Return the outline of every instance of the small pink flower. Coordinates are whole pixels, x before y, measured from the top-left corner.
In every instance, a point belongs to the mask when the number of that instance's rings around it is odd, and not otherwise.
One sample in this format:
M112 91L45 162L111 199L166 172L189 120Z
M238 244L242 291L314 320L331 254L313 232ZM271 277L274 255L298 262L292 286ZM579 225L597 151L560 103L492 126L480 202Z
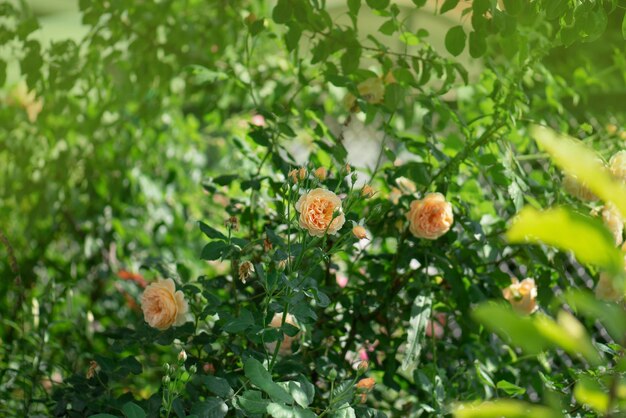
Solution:
M336 275L336 282L340 288L345 288L347 285L349 280L347 276L339 273L337 274Z
M266 125L265 120L265 119L262 115L258 114L256 114L252 116L251 120L251 124L255 126L263 127Z

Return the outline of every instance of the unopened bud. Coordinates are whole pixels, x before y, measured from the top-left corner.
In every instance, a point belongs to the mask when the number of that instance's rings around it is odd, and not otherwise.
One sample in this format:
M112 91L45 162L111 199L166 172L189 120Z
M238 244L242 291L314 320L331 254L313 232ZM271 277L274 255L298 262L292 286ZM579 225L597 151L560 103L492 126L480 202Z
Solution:
M298 176L300 180L305 180L308 174L307 170L303 167L301 167L298 171Z
M187 359L187 355L184 349L183 350L182 349L178 355L178 360L180 363L184 363Z
M314 172L314 176L321 181L324 181L327 177L327 169L324 167L318 167Z
M352 231L354 236L358 239L363 239L367 238L367 233L364 227L360 225L357 225L353 227Z
M362 189L361 192L361 196L367 198L371 198L375 193L373 189L370 185L366 184Z
M197 367L194 363L194 365L190 366L189 370L190 374L195 374L197 371Z
M366 361L361 361L359 365L357 370L359 374L364 374L369 368L369 362L365 360Z
M167 373L170 371L170 365L167 363L166 362L163 366L163 370L166 374Z
M337 373L336 369L332 368L328 374L328 379L331 381L335 381L337 377Z
M169 384L171 380L169 375L165 375L162 380L163 385L167 385Z

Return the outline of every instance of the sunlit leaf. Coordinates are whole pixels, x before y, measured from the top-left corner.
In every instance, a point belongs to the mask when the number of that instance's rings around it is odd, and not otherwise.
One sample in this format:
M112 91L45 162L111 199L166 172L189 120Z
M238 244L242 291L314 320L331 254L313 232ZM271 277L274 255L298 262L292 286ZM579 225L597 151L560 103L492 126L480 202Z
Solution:
M564 207L559 207L543 211L539 211L531 207L527 206L515 217L507 234L508 240L513 243L541 243L553 246L563 251L572 251L578 260L583 263L593 264L604 268L618 274L623 268L623 257L621 253L614 245L614 239L600 221L594 218L580 214Z
M455 406L453 413L455 418L499 418L503 417L510 418L526 418L530 417L537 418L552 418L563 417L560 413L544 406L534 405L526 402L511 400L498 400L500 401L486 402L480 404L470 403L465 403Z

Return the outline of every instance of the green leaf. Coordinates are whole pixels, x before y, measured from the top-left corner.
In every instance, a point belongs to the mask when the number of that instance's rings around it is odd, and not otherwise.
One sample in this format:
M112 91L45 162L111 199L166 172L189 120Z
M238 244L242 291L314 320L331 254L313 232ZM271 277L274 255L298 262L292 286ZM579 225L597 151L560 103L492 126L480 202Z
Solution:
M503 0L504 6L507 13L512 16L516 16L517 15L523 10L524 0Z
M291 394L296 403L304 408L308 407L313 401L314 396L315 392L314 386L303 377L301 375L299 381L280 382L276 383Z
M362 50L358 43L352 43L347 47L345 52L341 58L341 65L344 75L348 75L356 71L359 67Z
M600 220L578 213L564 207L559 207L540 211L528 206L520 211L513 221L506 235L510 243L541 243L553 246L565 251L572 251L578 260L583 263L587 263L602 267L616 274L623 270L623 256L619 250L614 247L614 239L610 232L606 229Z
M234 392L226 379L220 377L209 375L205 375L202 380L205 385L210 392L222 398L227 398L232 396Z
M230 320L224 325L224 331L230 333L238 333L243 331L252 326L255 322L252 313L245 309L242 309L240 316Z
M385 87L384 99L384 103L389 109L394 110L398 108L404 98L405 89L397 83L389 84Z
M596 381L586 376L582 376L576 384L574 391L574 397L579 402L587 405L596 411L603 415L606 413L609 406L609 397L608 390L604 388Z
M194 403L190 412L193 414L197 415L198 418L221 418L225 417L228 411L228 407L225 402L221 399L217 398L209 398L201 402Z
M393 19L390 19L382 24L379 28L378 31L386 35L392 35L397 29L397 25Z
M244 361L244 372L251 382L269 395L274 401L289 404L293 404L294 400L290 394L273 381L270 374L259 361L251 357Z
M0 87L3 87L6 82L7 70L7 65L5 61L1 60L0 61Z
M611 202L616 205L624 218L626 218L626 186L614 178L598 158L594 152L579 141L567 136L559 134L549 128L534 126L531 130L531 134L535 139L552 157L553 162L567 173L574 175L597 196L606 202Z
M378 10L382 10L386 8L389 4L391 0L366 0L366 3L373 9Z
M118 416L105 413L98 413L100 414L90 415L89 418L119 418Z
M127 418L144 418L146 417L146 413L141 407L136 404L132 402L127 402L122 408L122 410Z
M562 418L562 414L556 411L544 406L535 405L525 402L513 400L500 400L496 401L491 401L478 404L472 403L466 403L458 404L454 407L453 414L455 418L499 418L503 417L512 418L526 418L530 417L537 418Z
M217 230L211 227L205 223L201 221L199 221L199 225L200 229L207 237L211 239L215 239L226 240L227 238L226 236Z
M217 260L221 258L226 252L229 247L225 242L221 241L212 241L206 245L203 249L201 254L201 258L205 260Z
M267 407L267 412L271 417L276 418L314 418L318 416L311 411L297 406L289 406L281 404L275 403L270 403Z
M443 14L450 10L454 9L458 4L459 2L459 0L445 0L440 10L440 14Z
M598 300L590 293L586 291L570 290L564 296L565 301L570 305L575 312L579 312L592 319L600 321L606 328L608 332L615 341L623 341L626 335L626 310L621 306L614 303L610 303Z
M272 12L272 18L276 23L283 24L289 21L292 15L292 8L290 0L278 0L278 1Z
M237 402L239 406L247 412L251 414L265 414L270 401L263 398L263 394L259 391L255 390L246 390L242 395L237 398Z
M484 36L478 32L472 31L469 36L469 50L470 56L474 58L478 58L485 54L487 48Z
M516 385L505 380L500 380L496 385L497 388L512 396L516 396L523 395L526 391L525 389Z
M405 370L414 365L418 364L420 354L425 333L427 321L430 317L432 304L432 296L426 296L418 295L414 301L411 310L411 317L409 325L407 340L407 346L402 364L402 368Z
M626 38L626 13L623 19L621 29L622 31L622 35L625 40Z
M572 355L581 354L590 364L597 365L602 363L602 358L591 342L583 326L570 314L565 311L560 311L557 316L557 322L545 315L539 313L532 316L522 316L516 313L507 305L492 303L485 303L477 307L472 313L474 319L502 337L509 339L515 345L530 354L538 354L546 349L555 348L560 348Z
M460 55L463 51L465 47L466 35L462 26L458 25L451 28L447 33L445 37L445 44L446 48L452 55L456 56Z
M348 0L348 4L349 12L352 16L357 16L361 7L361 0Z

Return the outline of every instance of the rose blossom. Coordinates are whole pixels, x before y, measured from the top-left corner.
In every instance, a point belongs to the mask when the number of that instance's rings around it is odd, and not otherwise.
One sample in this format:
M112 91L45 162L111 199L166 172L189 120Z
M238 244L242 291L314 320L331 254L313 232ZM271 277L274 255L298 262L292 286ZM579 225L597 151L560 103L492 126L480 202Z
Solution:
M341 200L335 193L321 188L316 188L300 197L296 205L296 209L300 214L299 219L299 223L302 228L307 229L312 236L322 236L327 232L332 235L336 234L343 225L345 221L345 217L342 211ZM335 212L339 213L335 217Z
M158 279L157 282L150 284L145 290L141 298L141 304L145 321L152 327L162 330L168 329L172 325L177 326L182 325L185 321L185 316L188 311L188 304L185 299L182 291L176 291L175 284L172 279Z
M375 380L372 378L362 378L355 386L357 390L370 391L375 385Z
M314 175L318 180L323 181L327 178L327 169L324 167L319 167L314 171Z
M364 227L360 225L357 225L353 227L352 231L354 236L358 239L366 239L367 237L367 232Z
M453 216L452 207L450 203L446 201L444 196L440 193L429 193L421 200L416 200L411 203L409 213L406 215L409 222L409 231L416 237L434 240L445 234L450 228L453 222Z
M510 286L503 290L503 297L508 300L514 309L518 312L524 314L531 314L537 309L536 300L537 294L537 290L534 279L530 278L526 278L520 283L517 278L512 278L512 283Z
M623 241L623 237L624 223L620 213L614 205L609 203L604 208L602 212L602 218L606 226L612 234L615 240L615 245L617 246L621 245Z
M622 299L623 295L614 285L613 281L610 275L606 272L602 272L596 285L595 292L596 297L602 300L612 302L616 302Z
M566 174L563 179L562 184L567 193L583 201L587 201L589 202L596 201L597 197L588 189L584 183L581 184L578 180L576 176Z
M612 174L617 178L623 182L626 182L626 151L619 151L611 157L609 163L609 167Z

